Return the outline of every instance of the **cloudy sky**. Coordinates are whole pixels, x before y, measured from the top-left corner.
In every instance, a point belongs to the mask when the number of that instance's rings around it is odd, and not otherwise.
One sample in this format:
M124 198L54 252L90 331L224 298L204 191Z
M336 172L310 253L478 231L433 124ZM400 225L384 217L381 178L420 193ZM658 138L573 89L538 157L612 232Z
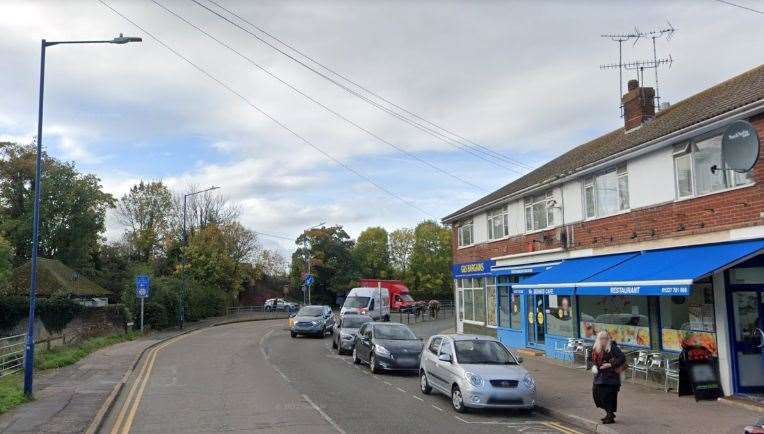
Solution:
M253 230L294 238L304 228L321 222L344 225L354 237L366 226L379 225L392 229L443 216L568 149L619 126L617 70L601 71L598 65L617 61L617 45L599 35L665 27L669 20L678 31L670 41L658 40L659 57L673 56L673 65L660 71L663 101L677 101L760 64L764 50L764 15L714 1L659 2L379 1L214 1L368 89L446 129L523 164L464 150L465 146L413 127L347 92L189 0L103 0L236 92L237 96L190 65L96 0L34 1L1 0L0 5L0 60L0 140L31 142L36 126L40 40L108 39L121 32L144 37L143 44L50 47L48 52L44 144L50 153L100 177L105 189L118 197L139 179L161 179L177 190L188 184L222 186L221 192L241 206L243 222ZM627 60L651 58L650 43L624 46ZM241 57L245 57L347 119L340 119ZM236 55L156 4L164 6L235 49ZM289 252L291 241L263 238L264 243ZM253 104L311 143L314 148L256 110ZM123 230L110 218L108 237L115 239ZM741 5L764 10L757 0L736 0ZM197 1L224 14L208 0Z

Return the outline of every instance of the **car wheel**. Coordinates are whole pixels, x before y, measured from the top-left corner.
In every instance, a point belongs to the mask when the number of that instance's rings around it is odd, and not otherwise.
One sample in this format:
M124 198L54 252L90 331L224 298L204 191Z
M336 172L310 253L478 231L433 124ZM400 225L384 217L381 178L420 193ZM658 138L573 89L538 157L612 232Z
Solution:
M374 353L371 353L369 357L369 368L371 373L374 374L378 373L378 370L376 366L376 362Z
M462 394L458 386L454 385L452 389L452 405L454 409L459 413L466 413L466 407L465 407Z
M356 349L354 347L352 354L352 356L354 364L360 364L361 361L360 360L358 357Z
M423 394L430 394L432 390L432 387L430 386L426 376L426 374L424 370L422 370L420 376L420 389Z
M293 332L290 332L291 337L294 338L298 335L296 333L292 331Z

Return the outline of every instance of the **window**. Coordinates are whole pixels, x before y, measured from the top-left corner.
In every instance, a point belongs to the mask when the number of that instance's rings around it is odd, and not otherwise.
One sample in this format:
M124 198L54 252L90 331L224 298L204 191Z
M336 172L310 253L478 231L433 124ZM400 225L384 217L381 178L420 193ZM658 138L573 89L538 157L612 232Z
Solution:
M508 208L505 204L505 206L488 211L487 215L488 217L488 238L492 240L495 239L499 239L509 235L508 225Z
M498 314L498 325L501 327L510 327L510 302L511 284L512 276L498 276L496 278L499 313Z
M575 337L576 328L574 318L576 317L575 308L574 297L567 295L548 295L546 301L547 309L546 314L547 322L547 334L556 336L571 337Z
M716 170L712 174L711 167L723 168L721 152L722 135L717 133L715 135L702 137L693 141L675 145L673 149L675 173L675 184L677 197L681 198L702 195L734 187L748 184L752 182L751 172L740 173L727 170Z
M683 345L702 345L716 355L717 350L715 330L715 321L712 284L709 277L693 285L690 296L660 297L661 338L663 350L680 352Z
M596 176L589 177L584 180L584 190L585 210L587 218L601 217L614 214L618 212L629 209L628 174L625 164L614 169Z
M474 240L473 233L473 224L471 220L463 223L458 229L458 246L467 246L473 244Z
M431 341L428 347L428 351L433 354L437 355L439 350L442 339L441 337L436 337L431 340Z
M637 296L580 296L578 299L580 315L580 328L581 336L586 339L594 339L597 333L604 330L608 332L612 338L620 344L631 346L650 347L650 335L648 309L648 298Z
M460 306L463 306L462 318L466 321L485 322L486 318L485 305L485 294L483 278L467 278L457 280L457 288L459 295Z
M525 209L526 231L532 231L554 226L554 198L551 190L546 193L525 199Z
M440 354L445 354L450 355L453 361L453 351L451 345L451 341L448 339L444 339L444 340L440 348Z
M519 294L511 294L511 298L510 302L511 308L510 324L510 328L518 330L522 327L521 319L522 321L521 312L521 299Z

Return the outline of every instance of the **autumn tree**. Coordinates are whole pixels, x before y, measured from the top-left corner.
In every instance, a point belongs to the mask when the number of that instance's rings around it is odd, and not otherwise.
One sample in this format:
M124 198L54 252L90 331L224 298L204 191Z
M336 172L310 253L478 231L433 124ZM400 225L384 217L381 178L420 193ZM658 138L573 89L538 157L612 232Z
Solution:
M125 237L135 253L136 259L140 261L147 262L160 252L166 239L170 234L170 217L173 207L172 195L168 188L160 181L145 182L141 181L119 200L117 209L120 223L127 227Z
M401 277L405 276L409 268L409 265L415 242L414 230L410 228L401 228L394 231L389 234L389 241L390 263L392 269L396 276Z
M340 225L307 230L297 238L295 242L299 247L293 254L290 276L293 287L302 287L302 275L306 270L305 264L309 257L311 265L311 272L315 277L315 283L311 290L312 302L319 303L334 304L337 294L345 294L358 278L358 274L351 253L354 244L344 229Z
M389 279L391 277L390 256L387 231L381 227L370 227L361 232L357 239L352 252L353 258L362 278Z
M418 224L414 231L415 240L411 256L410 265L406 278L407 285L411 290L414 298L452 298L452 289L451 266L452 261L451 240L451 231L433 221L426 221Z

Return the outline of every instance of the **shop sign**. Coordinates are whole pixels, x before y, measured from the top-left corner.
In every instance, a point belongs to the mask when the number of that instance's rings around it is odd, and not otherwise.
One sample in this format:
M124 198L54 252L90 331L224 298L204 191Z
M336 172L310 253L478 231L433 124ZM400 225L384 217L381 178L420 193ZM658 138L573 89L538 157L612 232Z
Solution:
M569 295L573 294L573 287L557 287L555 288L532 288L528 289L528 294L539 295Z
M666 286L652 285L638 286L580 286L576 289L576 293L580 295L615 295L648 296L686 296L690 294L690 285L680 285Z
M482 276L491 274L491 267L494 261L488 260L485 261L475 262L452 265L452 271L455 278L475 276Z

